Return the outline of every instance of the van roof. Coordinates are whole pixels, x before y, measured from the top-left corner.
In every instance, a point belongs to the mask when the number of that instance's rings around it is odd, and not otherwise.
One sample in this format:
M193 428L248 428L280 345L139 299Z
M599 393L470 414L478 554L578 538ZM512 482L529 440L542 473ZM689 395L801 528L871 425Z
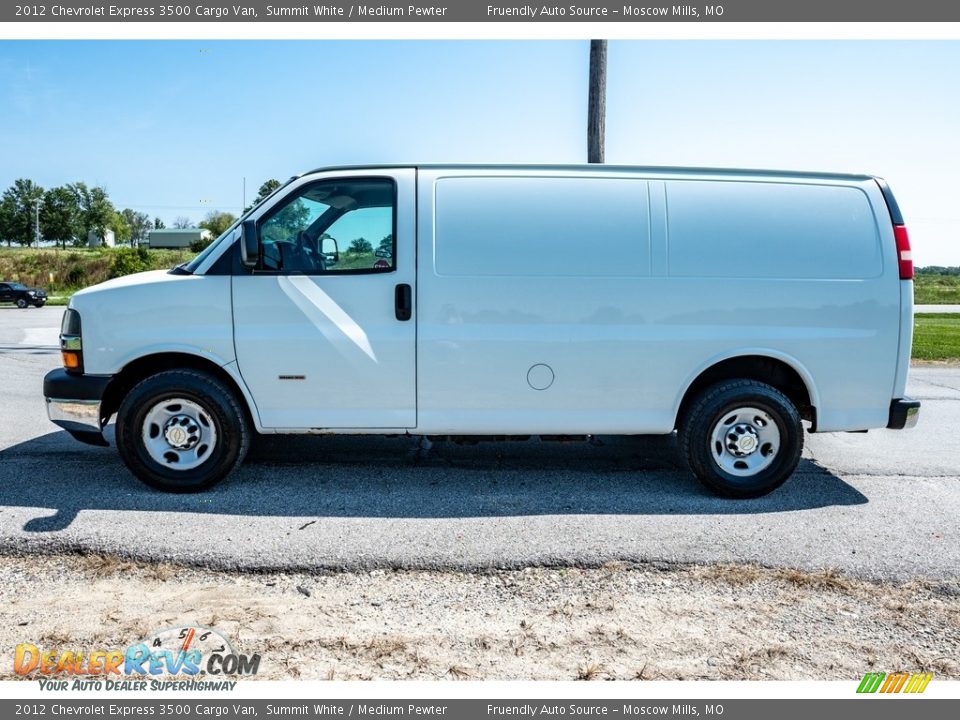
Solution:
M681 175L685 174L739 176L753 176L836 179L851 181L861 181L876 180L876 176L868 174L760 169L665 166L647 166L596 164L468 164L446 163L392 163L379 165L367 164L320 167L294 176L299 177L317 172L412 168L438 170L526 170L590 172L611 171L674 174Z

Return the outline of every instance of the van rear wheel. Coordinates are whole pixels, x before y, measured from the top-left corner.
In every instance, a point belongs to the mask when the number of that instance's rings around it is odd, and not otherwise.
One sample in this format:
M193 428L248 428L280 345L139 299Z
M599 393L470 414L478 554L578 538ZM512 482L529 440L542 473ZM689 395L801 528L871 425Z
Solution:
M159 373L140 382L127 395L118 411L116 437L119 453L133 474L146 484L162 491L185 493L207 489L227 476L241 463L249 448L250 432L244 411L233 392L219 379L207 373L194 370L172 370Z
M751 498L766 495L784 483L798 466L803 446L803 434L800 415L794 404L779 390L764 383L748 380L724 381L706 389L692 401L679 424L679 438L681 451L691 470L708 488L721 495L736 498Z

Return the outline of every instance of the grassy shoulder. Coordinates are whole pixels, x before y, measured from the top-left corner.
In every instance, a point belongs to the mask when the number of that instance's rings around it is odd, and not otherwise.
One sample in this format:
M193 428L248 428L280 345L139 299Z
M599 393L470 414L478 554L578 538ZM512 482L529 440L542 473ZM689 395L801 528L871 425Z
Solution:
M912 355L914 359L921 360L941 361L960 360L960 314L936 313L915 315L915 319Z
M960 276L925 274L917 274L914 279L915 304L960 304Z

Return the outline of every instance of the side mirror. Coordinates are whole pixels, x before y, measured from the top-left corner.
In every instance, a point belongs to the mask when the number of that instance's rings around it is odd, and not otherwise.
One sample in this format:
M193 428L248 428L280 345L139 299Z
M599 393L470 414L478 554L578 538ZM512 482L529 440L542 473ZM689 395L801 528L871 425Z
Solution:
M330 236L324 236L322 239L321 253L325 256L326 264L329 265L335 264L339 262L339 250L337 240Z
M259 244L257 234L255 221L251 220L244 220L241 226L240 246L242 262L244 266L252 268L257 266L259 261Z

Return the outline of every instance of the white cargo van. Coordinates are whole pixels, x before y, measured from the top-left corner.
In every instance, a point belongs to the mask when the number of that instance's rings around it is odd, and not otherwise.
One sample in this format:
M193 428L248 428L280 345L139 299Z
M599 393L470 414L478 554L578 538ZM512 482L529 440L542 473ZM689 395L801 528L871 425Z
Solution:
M225 477L241 463L253 433L405 433L425 435L679 434L680 447L694 474L725 496L758 497L785 482L799 462L805 420L813 432L898 429L915 425L920 403L905 397L912 333L913 268L904 220L885 182L871 176L750 171L589 166L553 167L387 166L322 169L293 178L185 266L113 280L75 294L64 316L61 340L65 367L44 378L49 418L81 440L105 445L101 430L116 413L116 441L126 465L144 482L167 491L200 491Z

